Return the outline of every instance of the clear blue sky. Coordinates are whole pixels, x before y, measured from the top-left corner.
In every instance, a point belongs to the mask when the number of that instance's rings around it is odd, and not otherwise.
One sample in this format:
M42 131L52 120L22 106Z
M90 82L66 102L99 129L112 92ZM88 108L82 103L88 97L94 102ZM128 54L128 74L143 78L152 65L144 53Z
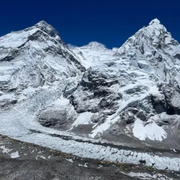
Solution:
M65 42L80 46L86 44L91 41L97 41L102 43L109 47L118 47L130 36L134 34L137 30L146 25L154 18L158 18L167 28L172 34L174 38L180 41L180 0L108 0L38 0L0 0L0 36L12 31L19 30L33 25L39 21L44 20L56 28L62 38Z

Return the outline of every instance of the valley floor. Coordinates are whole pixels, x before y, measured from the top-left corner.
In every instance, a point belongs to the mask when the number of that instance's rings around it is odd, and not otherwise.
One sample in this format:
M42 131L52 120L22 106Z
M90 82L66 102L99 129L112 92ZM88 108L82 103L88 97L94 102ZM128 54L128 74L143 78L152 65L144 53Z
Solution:
M146 167L142 165L130 165L121 163L119 164L111 164L107 162L103 161L94 160L78 158L78 157L70 155L46 148L28 143L26 143L11 139L5 136L0 136L0 180L22 180L26 179L31 180L91 180L119 180L121 179L126 180L133 179L131 180L144 179L152 179L167 180L171 179L174 180L178 180L180 177L172 172L159 171L155 170L150 167Z

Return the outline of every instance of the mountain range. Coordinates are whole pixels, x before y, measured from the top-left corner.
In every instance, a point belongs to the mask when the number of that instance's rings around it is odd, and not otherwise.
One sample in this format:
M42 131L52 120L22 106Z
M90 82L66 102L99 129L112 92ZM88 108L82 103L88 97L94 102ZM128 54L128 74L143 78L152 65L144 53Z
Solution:
M119 48L108 49L103 44L96 42L91 42L87 45L80 47L65 44L54 28L43 20L33 26L20 31L10 33L4 36L0 37L0 117L1 121L0 134L8 136L12 138L45 146L58 149L55 144L59 141L54 138L62 138L65 146L65 139L73 141L71 145L68 144L62 151L75 154L84 158L85 154L78 154L66 147L73 146L74 141L79 143L86 142L98 145L104 143L115 146L121 146L140 149L149 148L155 151L159 149L176 151L180 150L180 136L179 132L180 126L180 45L160 22L157 18L150 22L148 26L142 28L132 36ZM178 164L175 168L179 168Z

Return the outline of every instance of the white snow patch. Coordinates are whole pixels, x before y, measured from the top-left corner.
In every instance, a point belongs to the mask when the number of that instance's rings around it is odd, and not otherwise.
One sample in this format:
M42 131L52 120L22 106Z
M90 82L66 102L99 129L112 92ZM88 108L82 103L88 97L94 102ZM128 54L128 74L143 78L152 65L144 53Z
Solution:
M72 163L75 162L71 159L66 159L67 161Z
M4 146L0 146L0 149L2 149L2 152L4 153L8 153L12 150L10 149L9 149Z
M53 103L54 105L59 106L57 105L61 106L65 106L69 104L69 100L63 97L60 98L62 99L59 99Z
M146 123L140 120L141 119L136 119L135 124L134 122L133 132L134 136L141 140L145 140L147 138L151 140L161 141L166 138L167 134L163 128L159 126L152 120L150 120L147 122Z
M87 169L88 165L86 162L83 166L83 164L78 164L79 167L86 167Z
M14 152L10 154L11 158L16 158L20 157L19 154L19 152L17 151L15 152Z
M72 125L72 129L75 125L75 127L81 124L85 124L83 125L88 124L91 122L91 118L93 114L94 113L88 112L83 112L85 113L81 113L77 118L76 120Z
M45 161L46 157L41 155L39 156L37 156L36 159L39 157L40 159L44 159Z

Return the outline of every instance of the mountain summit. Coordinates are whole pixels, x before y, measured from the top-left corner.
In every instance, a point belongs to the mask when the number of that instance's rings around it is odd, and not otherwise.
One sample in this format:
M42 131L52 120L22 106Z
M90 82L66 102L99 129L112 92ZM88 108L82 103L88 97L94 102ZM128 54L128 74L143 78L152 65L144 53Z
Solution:
M59 39L60 38L57 32L51 25L44 21L42 21L38 22L37 24L35 24L34 28L38 28L49 35L50 36L56 39Z
M156 18L152 20L149 24L149 25L153 25L153 24L157 25L161 24L159 20Z

